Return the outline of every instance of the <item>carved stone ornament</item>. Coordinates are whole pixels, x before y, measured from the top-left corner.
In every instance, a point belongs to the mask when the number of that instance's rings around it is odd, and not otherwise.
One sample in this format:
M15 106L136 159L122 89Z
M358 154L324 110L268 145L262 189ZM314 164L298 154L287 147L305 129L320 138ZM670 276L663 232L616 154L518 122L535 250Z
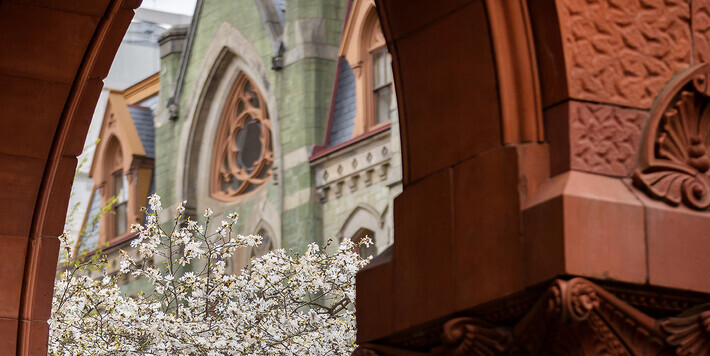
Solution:
M439 348L435 353L450 355L473 355L477 356L496 355L504 353L509 349L511 342L511 337L508 331L502 328L497 327L483 320L466 317L462 317L453 319L444 324L442 337L443 347Z
M675 346L677 355L689 356L700 355L710 355L710 303L698 306L687 311L676 317L669 318L661 323L662 329L670 335L666 339L668 344Z
M637 168L633 174L633 184L651 196L674 206L681 204L696 210L706 210L710 205L710 158L707 151L710 146L710 91L709 84L710 64L704 63L690 68L678 74L662 91L653 106L642 137Z
M656 319L641 312L594 283L582 278L574 278L570 280L555 280L528 310L525 315L511 326L498 326L481 318L457 317L443 323L439 328L440 342L438 346L409 346L386 344L363 344L352 354L366 356L451 355L493 356L498 355L525 356L551 355L608 356L674 355L689 356L710 356L710 303L694 307L676 317ZM413 331L416 339L430 339L420 331ZM437 332L435 328L429 329L428 333Z

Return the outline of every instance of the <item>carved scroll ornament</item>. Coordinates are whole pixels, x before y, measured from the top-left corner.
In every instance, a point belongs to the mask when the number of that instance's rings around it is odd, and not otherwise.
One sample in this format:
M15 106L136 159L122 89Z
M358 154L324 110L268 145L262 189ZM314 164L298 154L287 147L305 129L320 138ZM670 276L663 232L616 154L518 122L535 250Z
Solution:
M555 280L515 325L499 326L480 318L458 317L448 320L437 330L432 328L429 332L440 333L440 346L425 348L419 345L414 349L401 345L363 344L352 354L358 356L481 355L538 356L553 355L656 356L710 356L710 304L704 304L690 309L676 317L656 319L638 310L591 281L581 278L574 278L569 280ZM430 340L429 335L424 336L417 330L416 338Z
M642 138L637 169L633 173L633 184L651 196L674 206L681 204L696 210L706 210L710 205L710 158L707 153L710 142L710 89L708 83L710 79L710 64L704 63L690 68L682 72L673 79L660 94L653 106Z

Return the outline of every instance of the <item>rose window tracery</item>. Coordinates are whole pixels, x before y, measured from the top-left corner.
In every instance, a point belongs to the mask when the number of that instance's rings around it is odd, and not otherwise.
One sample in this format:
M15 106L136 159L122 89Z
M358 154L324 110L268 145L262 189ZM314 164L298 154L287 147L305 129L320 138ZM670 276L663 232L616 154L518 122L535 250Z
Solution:
M271 133L271 126L266 105L259 91L253 84L249 77L242 73L236 80L224 109L217 133L213 158L211 186L211 195L218 199L227 201L236 199L240 196L251 192L268 180L272 173L272 168L274 157L272 150Z

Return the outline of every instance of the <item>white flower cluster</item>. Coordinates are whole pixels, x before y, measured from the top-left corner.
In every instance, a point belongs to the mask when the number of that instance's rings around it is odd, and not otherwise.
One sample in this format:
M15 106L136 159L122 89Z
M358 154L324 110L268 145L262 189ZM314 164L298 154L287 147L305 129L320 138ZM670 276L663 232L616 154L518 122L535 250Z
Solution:
M328 254L316 244L311 244L302 256L290 254L282 249L272 251L254 260L237 275L225 273L226 262L238 248L260 244L261 237L234 234L233 227L237 220L237 214L229 215L230 222L221 222L214 234L206 234L212 213L208 208L204 225L183 217L184 202L178 206L172 232L168 233L158 225L156 212L147 217L146 224L132 227L139 234L131 245L139 250L139 258L133 260L124 252L120 266L120 275L91 279L82 270L97 267L95 262L76 261L57 279L50 328L49 355L349 355L355 348L354 284L355 273L369 262L354 252L354 244L346 239L334 254ZM123 273L148 280L152 291L133 298L123 295L116 282ZM161 211L160 198L155 195L148 200L153 212Z

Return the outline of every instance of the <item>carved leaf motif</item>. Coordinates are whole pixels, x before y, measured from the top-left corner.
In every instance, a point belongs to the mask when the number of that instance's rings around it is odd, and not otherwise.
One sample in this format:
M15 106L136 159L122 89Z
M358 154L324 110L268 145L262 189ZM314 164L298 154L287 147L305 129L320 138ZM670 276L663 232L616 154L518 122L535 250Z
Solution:
M676 206L682 202L691 207L698 209L706 209L710 204L710 197L708 193L709 188L707 179L689 174L683 171L676 171L669 167L668 170L652 172L643 174L637 170L633 176L635 184L645 187L647 192L653 197L662 200L671 205Z
M600 303L599 297L592 286L584 280L580 279L576 279L569 282L568 289L570 292L569 304L567 307L573 320L580 321L586 320L589 316L592 310L599 307Z
M669 318L661 323L662 328L670 335L666 339L667 343L676 347L676 351L679 356L704 356L710 354L710 304L704 304L683 313L677 317Z
M499 355L504 353L510 346L511 338L509 333L500 328L495 327L484 321L465 317L451 320L444 325L443 341L449 351L447 354L454 355L465 355L486 356Z

